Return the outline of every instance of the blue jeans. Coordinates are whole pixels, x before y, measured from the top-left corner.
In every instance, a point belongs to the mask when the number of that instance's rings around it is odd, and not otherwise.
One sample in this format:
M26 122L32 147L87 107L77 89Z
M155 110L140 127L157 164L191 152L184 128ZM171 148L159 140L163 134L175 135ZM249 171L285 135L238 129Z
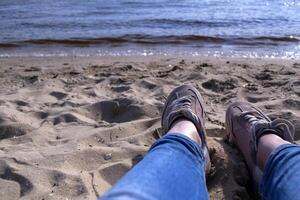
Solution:
M209 199L206 185L204 167L204 157L199 145L184 135L178 134L168 134L158 140L153 144L145 158L141 161L112 187L112 189L105 193L100 200L115 199L147 200L162 199L167 200L198 199ZM262 196L266 199L300 199L300 171L300 147L297 145L283 145L273 151L268 161L262 180L260 189Z
M196 143L184 135L174 134L168 134L155 142L150 149L147 155L131 170L109 191L100 199L112 199L116 200L121 199L143 199L147 200L162 199L166 200L170 199L174 200L191 199L208 199L208 195L205 178L204 167L204 157L201 149Z
M265 167L263 177L260 186L260 191L264 199L271 200L300 200L300 146L292 144L286 144L282 145L274 150L272 152L268 159L267 163Z

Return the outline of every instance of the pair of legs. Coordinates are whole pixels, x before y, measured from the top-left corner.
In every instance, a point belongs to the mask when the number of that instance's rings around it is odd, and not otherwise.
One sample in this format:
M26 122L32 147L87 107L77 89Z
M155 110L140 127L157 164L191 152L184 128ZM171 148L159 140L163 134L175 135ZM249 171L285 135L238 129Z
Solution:
M166 134L153 144L145 158L141 161L131 170L109 191L100 199L209 199L206 185L205 174L208 173L210 164L207 152L207 145L205 140L203 100L199 100L200 96L196 89L190 86L183 86L174 90L170 95L166 103L162 119L162 127ZM268 199L300 199L300 194L297 194L300 188L300 147L290 143L290 124L286 125L284 121L272 122L262 114L247 104L236 104L229 107L226 117L226 128L229 133L228 136L230 141L234 143L241 151L244 156L254 183L261 184L257 189L263 198ZM263 175L257 175L256 171L261 171Z

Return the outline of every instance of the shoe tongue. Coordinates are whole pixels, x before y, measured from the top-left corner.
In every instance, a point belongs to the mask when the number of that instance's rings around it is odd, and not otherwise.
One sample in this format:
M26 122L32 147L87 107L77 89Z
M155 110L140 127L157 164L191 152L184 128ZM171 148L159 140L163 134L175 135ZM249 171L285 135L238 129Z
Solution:
M273 120L275 121L270 122L270 127L275 129L281 133L283 135L284 139L290 142L293 142L294 140L295 129L293 125L290 121L284 119L280 119L280 118L278 119Z
M257 140L262 136L269 133L272 133L277 135L283 139L288 141L292 143L294 140L294 132L295 130L293 125L289 121L282 119L276 119L273 121L269 122L263 119L261 119L255 123L255 127Z

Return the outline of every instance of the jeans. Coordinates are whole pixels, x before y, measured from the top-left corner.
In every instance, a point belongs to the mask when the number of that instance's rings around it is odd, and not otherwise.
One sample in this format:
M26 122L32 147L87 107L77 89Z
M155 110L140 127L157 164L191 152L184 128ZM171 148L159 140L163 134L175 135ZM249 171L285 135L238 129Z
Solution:
M204 168L204 157L199 145L187 137L181 134L169 134L164 136L153 144L145 158L141 161L112 187L112 189L105 193L100 199L103 200L117 199L144 200L161 199L165 200L200 199L209 199L206 184ZM260 193L266 199L274 200L278 199L300 199L300 147L297 145L290 144L280 146L272 152L267 162L260 186Z
M268 159L267 163L265 167L263 177L260 186L260 190L261 194L265 199L269 200L300 200L300 146L292 144L286 144L280 146L274 150L272 152Z
M148 200L161 199L166 200L170 199L174 200L193 199L197 200L202 199L208 199L204 169L204 156L199 146L193 141L184 135L174 134L168 134L159 139L153 144L148 153L139 163L114 185L112 189L102 196L101 200L112 199L116 200L120 199L124 200L131 199Z

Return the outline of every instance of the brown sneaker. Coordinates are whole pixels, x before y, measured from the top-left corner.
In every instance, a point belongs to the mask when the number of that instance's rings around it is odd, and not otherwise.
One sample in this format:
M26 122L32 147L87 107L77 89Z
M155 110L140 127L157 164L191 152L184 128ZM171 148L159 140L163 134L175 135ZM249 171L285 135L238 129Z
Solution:
M203 99L201 95L197 89L190 85L183 85L176 88L171 92L166 101L165 104L162 116L162 128L165 134L169 130L174 122L180 118L184 118L193 122L197 129L202 142L201 147L203 151L205 159L205 170L207 175L210 170L210 160L206 140L206 134L204 126L204 116L205 116Z
M256 157L258 145L258 139L265 134L269 134L271 132L288 141L293 143L294 133L294 128L292 124L288 121L283 119L277 119L272 121L259 109L253 105L249 103L243 102L237 102L232 104L227 108L226 115L226 129L228 141L232 144L236 145L243 155L247 164L249 171L252 176L255 189L258 189L259 183L262 176L262 172L257 165L256 161Z

